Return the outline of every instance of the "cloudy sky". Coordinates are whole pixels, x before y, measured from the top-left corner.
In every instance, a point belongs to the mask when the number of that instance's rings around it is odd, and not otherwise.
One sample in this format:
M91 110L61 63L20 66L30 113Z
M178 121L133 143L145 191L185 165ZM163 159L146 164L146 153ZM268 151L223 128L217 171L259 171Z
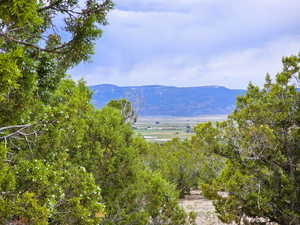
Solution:
M115 8L108 17L109 25L104 28L103 37L96 42L96 52L90 63L83 63L69 71L74 79L84 78L89 85L108 83L125 86L160 84L158 85L191 86L218 85L233 88L246 88L249 81L261 86L264 81L264 77L267 71L273 76L281 70L281 57L296 54L300 51L300 0L294 0L158 0L115 0Z

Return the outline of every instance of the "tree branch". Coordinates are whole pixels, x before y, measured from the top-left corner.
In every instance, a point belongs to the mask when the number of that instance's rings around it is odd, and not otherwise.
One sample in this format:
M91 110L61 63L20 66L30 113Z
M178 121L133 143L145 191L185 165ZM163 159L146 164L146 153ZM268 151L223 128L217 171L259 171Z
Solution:
M23 136L26 140L27 142L27 136L36 135L36 132L28 133L21 132L23 131L23 130L32 126L31 124L27 124L23 125L16 125L4 127L0 128L0 134L5 130L13 129L17 129L17 130L4 136L0 136L0 140L3 139L6 141L8 138L12 138L12 137L16 138L19 134L19 136Z
M38 12L42 12L49 9L52 9L57 6L63 1L61 0L57 0L59 1L54 1L47 6L46 6L42 8L38 9Z
M8 126L0 128L0 133L4 130L10 129L21 128L27 128L33 126L30 124L26 124L24 125L16 125Z
M62 54L64 52L60 51L56 51L58 50L65 47L71 43L71 41L63 44L57 47L50 49L46 48L42 48L36 45L20 40L18 40L3 33L0 33L0 36L4 37L7 40L13 42L29 47L36 49L40 51L42 51L52 53Z

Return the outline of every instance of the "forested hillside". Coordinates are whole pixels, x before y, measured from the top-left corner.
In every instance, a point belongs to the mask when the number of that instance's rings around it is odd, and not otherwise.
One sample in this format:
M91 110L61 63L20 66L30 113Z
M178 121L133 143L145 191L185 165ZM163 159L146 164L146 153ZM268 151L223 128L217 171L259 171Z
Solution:
M102 84L104 85L97 85L89 87L93 90L92 103L98 108L100 108L107 104L110 100L126 98L133 102L135 106L139 110L138 114L141 116L194 116L214 114L228 114L232 112L235 106L236 97L244 94L246 90L230 89L219 86L186 87L159 86L157 85L149 86L143 86L121 87L114 85Z
M200 189L206 197L213 200L217 215L224 223L249 224L255 225L273 222L282 225L300 225L300 94L298 90L300 75L300 55L282 58L283 66L273 81L267 74L265 84L262 88L250 83L244 95L237 98L235 108L226 121L201 123L194 128L195 134L189 139L183 140L175 139L163 144L147 142L135 134L132 128L135 118L132 103L126 100L113 100L101 109L96 109L91 102L92 92L83 81L76 82L68 78L66 71L80 62L88 60L94 49L94 41L102 35L101 27L107 24L106 18L113 5L110 0L98 1L61 0L49 1L5 0L0 3L0 210L0 225L191 225L195 224L195 214L185 212L178 204L179 198L189 194L194 189ZM65 27L60 33L56 22ZM57 16L65 19L57 21Z

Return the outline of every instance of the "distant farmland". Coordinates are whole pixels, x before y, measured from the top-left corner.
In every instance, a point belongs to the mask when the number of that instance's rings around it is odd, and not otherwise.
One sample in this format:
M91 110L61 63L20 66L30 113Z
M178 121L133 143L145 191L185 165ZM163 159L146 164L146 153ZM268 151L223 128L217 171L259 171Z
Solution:
M191 137L193 134L193 127L198 124L209 121L222 121L226 119L228 115L203 115L205 116L191 117L142 117L138 118L138 120L134 125L134 129L137 135L141 136L147 140L153 142L165 142L170 140L174 138L178 138L183 139Z

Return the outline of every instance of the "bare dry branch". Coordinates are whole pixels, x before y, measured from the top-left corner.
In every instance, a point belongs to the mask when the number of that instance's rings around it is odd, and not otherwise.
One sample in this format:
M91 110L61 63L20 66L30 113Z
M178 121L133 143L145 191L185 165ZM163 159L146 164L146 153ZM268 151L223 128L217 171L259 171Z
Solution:
M27 128L32 126L32 124L26 124L22 125L13 125L0 128L0 133L4 130L12 129L21 128Z

